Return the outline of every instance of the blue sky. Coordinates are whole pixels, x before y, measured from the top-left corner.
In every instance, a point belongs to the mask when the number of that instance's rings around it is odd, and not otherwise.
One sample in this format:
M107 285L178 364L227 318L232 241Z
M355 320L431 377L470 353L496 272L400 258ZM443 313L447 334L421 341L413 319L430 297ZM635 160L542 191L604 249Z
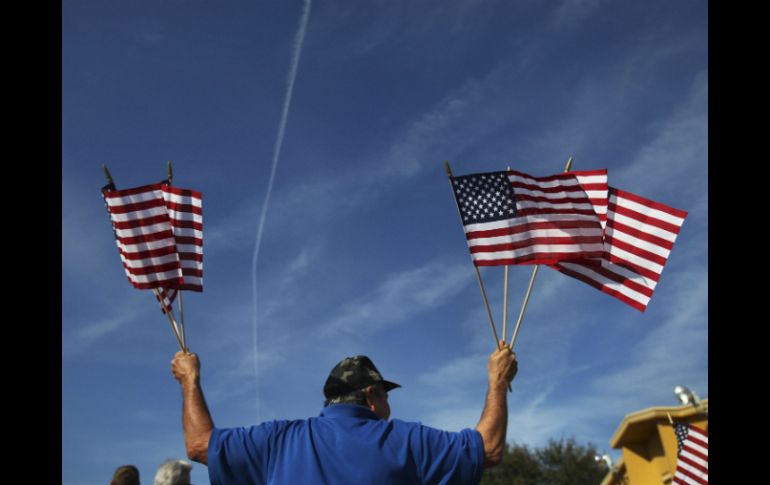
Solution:
M598 0L526 1L315 1L310 11L260 248L257 272L256 359L252 267L258 223L264 206L304 2L175 0L122 2L83 0L62 4L62 482L68 485L104 484L119 464L136 463L146 484L164 459L184 456L179 386L170 374L170 360L179 347L150 293L132 288L123 273L100 193L105 162L122 189L164 179L166 160L172 160L176 185L201 191L204 198L204 292L184 297L189 345L201 357L204 391L217 426L247 426L263 419L312 417L321 410L323 381L334 364L347 355L368 354L386 377L404 386L390 395L393 417L453 430L476 426L484 402L486 360L494 342L442 164L448 159L456 175L512 168L538 176L559 173L570 155L575 169L607 168L611 185L689 212L650 305L644 314L578 281L544 268L540 271L515 348L521 366L510 395L508 441L537 446L564 436L618 455L607 443L625 414L651 406L676 404L673 386L685 383L703 397L708 396L708 84L707 1L696 0L614 2ZM509 318L515 321L532 269L521 265L511 269ZM502 312L502 268L482 270L499 332ZM207 483L206 467L194 464L193 482Z

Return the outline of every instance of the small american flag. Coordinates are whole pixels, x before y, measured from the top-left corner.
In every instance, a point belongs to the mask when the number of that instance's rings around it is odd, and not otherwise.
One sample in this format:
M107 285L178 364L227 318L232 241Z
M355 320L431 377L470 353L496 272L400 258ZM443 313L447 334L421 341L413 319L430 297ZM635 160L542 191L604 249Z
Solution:
M708 484L708 436L707 432L691 425L676 423L674 427L678 445L678 457L677 466L673 480L673 484L685 484L689 485L694 484Z
M202 264L203 260L202 241L202 214L201 193L194 191L172 187L164 182L125 190L104 189L103 194L115 233L116 241L127 277L133 286L140 289L159 289L167 310L176 295L176 289L202 291Z
M607 170L596 170L561 174L547 177L533 177L517 171L482 173L450 178L473 261L476 266L489 266L519 264L551 264L564 260L581 260L587 258L601 258L604 252L601 220L595 207L602 207L602 187L604 187L604 207L606 207ZM578 177L583 177L584 187Z
M581 262L560 262L550 267L588 284L643 312L647 307L687 213L633 194L610 187L604 243L606 251L599 267Z
M200 192L163 185L163 198L167 209L172 231L174 236L185 282L178 288L184 290L202 291L203 287L202 275L203 267L203 235L202 212L202 196Z

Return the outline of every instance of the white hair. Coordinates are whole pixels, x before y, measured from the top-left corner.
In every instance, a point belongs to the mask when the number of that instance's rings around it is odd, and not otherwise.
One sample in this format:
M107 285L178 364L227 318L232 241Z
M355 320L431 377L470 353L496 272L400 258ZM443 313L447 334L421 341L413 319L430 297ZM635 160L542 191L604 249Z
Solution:
M184 460L178 460L168 459L159 466L155 476L154 485L189 485L190 481L190 472L192 468L192 464Z

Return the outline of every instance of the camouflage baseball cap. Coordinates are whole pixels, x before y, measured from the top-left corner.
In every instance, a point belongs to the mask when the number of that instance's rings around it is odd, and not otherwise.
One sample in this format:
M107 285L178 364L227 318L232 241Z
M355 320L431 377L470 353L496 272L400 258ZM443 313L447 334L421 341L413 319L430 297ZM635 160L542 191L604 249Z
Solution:
M356 390L363 389L371 385L379 383L383 384L386 392L401 387L399 384L384 380L372 361L366 356L361 355L345 358L334 367L330 373L324 386L324 396L329 399L352 392Z

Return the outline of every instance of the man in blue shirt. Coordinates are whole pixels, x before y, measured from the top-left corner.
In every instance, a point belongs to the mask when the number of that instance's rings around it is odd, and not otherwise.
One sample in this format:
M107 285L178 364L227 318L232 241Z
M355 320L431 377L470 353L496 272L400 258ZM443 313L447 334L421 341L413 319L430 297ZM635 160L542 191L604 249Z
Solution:
M246 428L219 429L214 426L200 386L200 362L195 354L178 352L172 362L172 372L183 388L183 423L187 453L191 459L208 465L211 483L219 485L240 484L452 484L479 483L484 468L498 464L502 458L507 424L507 388L518 370L515 354L501 341L498 349L490 356L487 369L489 384L485 405L476 428L450 432L389 418L388 392L400 386L383 378L370 359L365 356L348 357L334 366L324 386L325 406L319 417L302 420L277 420Z

